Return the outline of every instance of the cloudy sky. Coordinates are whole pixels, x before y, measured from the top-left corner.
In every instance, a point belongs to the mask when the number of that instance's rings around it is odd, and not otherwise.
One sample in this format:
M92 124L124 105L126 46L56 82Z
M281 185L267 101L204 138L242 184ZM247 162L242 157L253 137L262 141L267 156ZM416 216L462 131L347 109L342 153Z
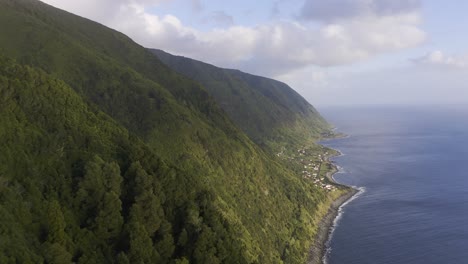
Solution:
M124 33L145 47L159 48L175 54L194 58L223 67L234 68L284 81L315 105L356 104L449 104L468 103L468 38L465 31L468 20L468 1L450 0L241 0L234 1L202 0L42 0L47 3L101 23Z

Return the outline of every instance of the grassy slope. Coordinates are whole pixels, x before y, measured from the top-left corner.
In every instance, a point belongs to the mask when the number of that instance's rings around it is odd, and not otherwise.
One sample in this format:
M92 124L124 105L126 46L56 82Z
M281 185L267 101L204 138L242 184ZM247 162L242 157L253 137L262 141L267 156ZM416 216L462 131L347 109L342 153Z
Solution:
M165 63L174 70L186 76L199 82L203 85L238 126L244 130L251 139L260 144L267 144L289 143L293 142L302 144L318 138L325 132L329 132L330 127L315 109L303 98L287 85L278 81L241 72L237 70L224 69L188 58L172 55L160 50L150 50L155 54Z
M2 120L3 138L14 137L17 130L27 130L26 136L12 141L1 172L2 181L11 182L14 188L26 189L25 196L34 193L38 207L45 206L48 197L42 197L43 189L29 190L20 179L31 178L34 183L46 175L51 178L41 184L59 199L64 211L69 212L68 199L74 199L71 190L66 200L52 183L57 175L64 175L66 188L73 188L73 182L83 175L73 176L73 162L68 163L56 157L50 162L53 157L46 151L22 163L18 152L33 157L44 147L28 143L28 140L52 137L44 140L48 145L55 141L55 137L82 136L85 143L61 139L52 149L70 145L69 156L81 155L83 148L90 148L85 156L76 159L86 159L95 154L103 155L108 162L116 161L125 172L130 163L138 161L149 153L159 156L184 176L182 180L167 171L161 174L168 192L175 196L163 205L167 221L173 225L168 230L175 246L190 216L176 217L178 211L192 201L197 201L198 214L205 227L191 233L190 242L185 246L176 246L169 258L186 257L194 263L203 263L203 256L213 256L220 262L232 262L236 259L222 251L228 246L215 246L222 241L232 243L232 248L240 248L234 255L243 262L275 263L282 259L289 263L298 263L305 259L308 241L315 228L312 216L324 194L283 167L263 152L232 124L203 87L171 71L149 52L121 34L95 23L52 8L35 1L23 0L0 0L0 51L21 64L31 65L35 71L42 69L46 78L57 79L80 104L55 105L62 94L51 97L46 89L41 96L29 98L30 103L3 109L4 116L8 116L16 109L24 120L18 123L15 116ZM22 217L13 215L8 220L19 224L11 230L19 236L31 236L27 245L18 245L19 249L41 257L42 231L28 233L26 228L30 224L17 221ZM84 108L105 120L95 120L87 125L90 131L80 131L84 116L64 128L59 125L66 122L58 113L75 110L85 116ZM115 139L104 133L93 131L108 123L129 136L120 136ZM46 222L43 217L25 204L25 213L31 216L39 227ZM209 192L210 210L202 211L205 199L196 200L197 194ZM76 259L80 255L75 250L92 240L74 240L75 247L68 246ZM10 93L8 79L22 79L13 72L1 86L2 92ZM47 118L51 114L39 107L51 105L58 116ZM222 223L227 232L217 232L215 223ZM18 105L17 97L6 97L11 105ZM150 161L146 161L145 170L151 171L151 166L157 166ZM67 223L72 223L76 218L65 213ZM42 119L53 119L53 124L35 122ZM50 169L61 173L43 171L44 163ZM131 198L121 196L124 206ZM36 168L29 172L15 168ZM13 201L21 200L9 191ZM204 244L196 249L202 253L197 257L195 246ZM118 249L112 249L111 255L115 257ZM123 245L122 250L129 254L128 247ZM73 230L66 230L67 235L75 234ZM136 158L120 158L137 154ZM28 81L35 84L35 77ZM32 130L26 127L40 126ZM109 146L101 150L101 144ZM156 247L158 239L153 238ZM13 257L20 257L17 251Z

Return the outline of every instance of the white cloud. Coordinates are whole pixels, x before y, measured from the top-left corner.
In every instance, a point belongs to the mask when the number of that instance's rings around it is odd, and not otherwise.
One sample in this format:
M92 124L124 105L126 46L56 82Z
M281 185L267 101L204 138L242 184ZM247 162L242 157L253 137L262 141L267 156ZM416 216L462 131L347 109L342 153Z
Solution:
M346 64L365 59L379 54L416 46L423 42L426 34L418 28L420 21L418 14L407 14L395 16L378 18L366 18L338 24L329 24L317 29L308 27L293 21L281 21L249 27L241 26L233 26L207 31L200 31L185 25L175 17L169 15L162 17L155 16L133 6L123 12L118 20L112 22L113 27L126 33L145 46L159 48L178 54L214 63L226 67L234 67L260 74L273 76L310 65L329 66ZM129 19L120 19L127 16Z
M457 56L455 55L450 56L445 54L440 50L436 50L428 53L421 57L412 60L417 64L429 66L440 66L452 68L468 68L468 55Z
M348 64L384 53L391 52L419 45L425 40L425 33L420 28L420 13L414 8L405 9L399 5L390 5L390 0L384 1L356 0L358 2L382 2L377 9L388 10L398 10L398 12L384 12L386 15L354 15L348 19L326 23L318 27L295 21L276 20L268 23L250 26L227 25L223 28L202 31L186 25L173 15L157 16L148 12L147 6L170 0L84 0L79 2L72 0L44 0L47 2L83 16L88 17L125 33L141 44L147 47L163 49L169 52L194 58L227 67L233 67L259 74L267 75L272 77L289 73L312 65L329 66ZM396 2L417 2L399 0Z

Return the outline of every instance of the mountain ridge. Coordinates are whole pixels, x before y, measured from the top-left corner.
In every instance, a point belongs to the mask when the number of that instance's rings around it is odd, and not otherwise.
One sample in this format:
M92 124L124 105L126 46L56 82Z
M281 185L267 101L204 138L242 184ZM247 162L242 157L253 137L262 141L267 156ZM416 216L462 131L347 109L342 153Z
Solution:
M181 56L175 56L161 50L151 49L167 66L191 79L200 82L217 101L220 106L224 109L237 125L247 133L254 142L261 144L266 144L270 141L286 143L289 141L310 142L319 138L325 133L330 132L330 127L315 109L299 94L286 84L276 80L247 73L234 69L225 69L203 62Z

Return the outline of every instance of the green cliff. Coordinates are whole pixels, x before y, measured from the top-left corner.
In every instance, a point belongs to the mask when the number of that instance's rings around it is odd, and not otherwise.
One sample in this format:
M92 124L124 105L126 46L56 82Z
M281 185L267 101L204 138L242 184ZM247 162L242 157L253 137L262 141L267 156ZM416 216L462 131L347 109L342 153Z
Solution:
M316 213L328 196L326 192L301 177L297 172L257 145L258 140L226 111L209 89L170 69L149 51L122 34L98 24L33 0L0 0L0 198L0 263L303 263L312 237L317 228Z
M172 55L161 50L150 50L155 54L167 65L177 72L202 84L234 122L255 142L262 145L273 146L283 143L301 143L313 141L330 131L330 127L315 109L301 96L287 85L281 82L267 78L253 75L236 70L224 69L205 63L188 58Z

